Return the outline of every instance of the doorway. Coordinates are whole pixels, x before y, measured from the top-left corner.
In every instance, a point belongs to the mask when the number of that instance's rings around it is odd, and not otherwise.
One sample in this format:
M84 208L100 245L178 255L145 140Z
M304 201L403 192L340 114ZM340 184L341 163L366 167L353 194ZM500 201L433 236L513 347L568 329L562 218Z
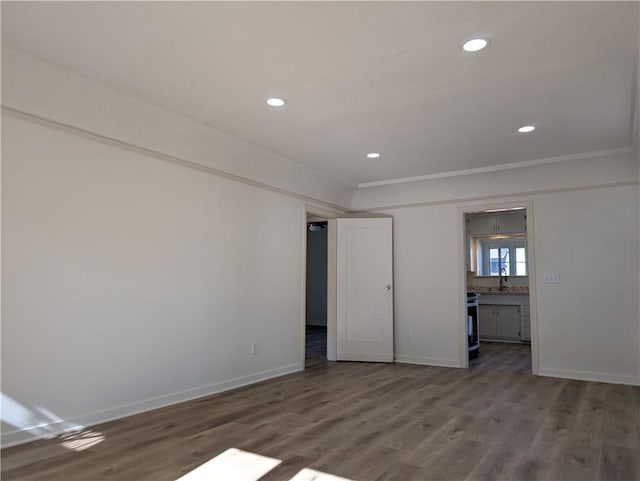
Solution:
M328 238L327 219L312 215L307 215L306 236L306 279L305 302L305 363L307 364L316 360L327 360L327 310Z
M393 285L392 218L387 216L347 217L327 216L306 210L304 216L303 282L302 295L305 300L302 304L301 329L302 354L307 356L307 344L309 348L307 360L318 360L323 347L322 343L326 338L325 361L393 362ZM319 254L314 247L314 235L322 240ZM313 286L320 278L319 295L315 295ZM321 277L313 273L314 265L323 270ZM308 294L311 302L305 301ZM322 245L326 237L326 247ZM310 335L307 343L307 331Z
M459 209L460 221L460 249L461 253L459 265L460 280L460 367L479 369L511 369L538 374L537 335L535 305L535 271L533 235L533 210L531 201L516 201L506 203L464 207Z

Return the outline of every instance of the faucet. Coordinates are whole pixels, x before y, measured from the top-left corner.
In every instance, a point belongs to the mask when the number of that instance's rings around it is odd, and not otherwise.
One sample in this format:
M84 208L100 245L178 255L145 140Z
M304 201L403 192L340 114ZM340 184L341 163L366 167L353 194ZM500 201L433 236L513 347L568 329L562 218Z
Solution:
M506 283L508 281L508 277L506 276L500 275L499 288L500 291L503 291L507 288Z

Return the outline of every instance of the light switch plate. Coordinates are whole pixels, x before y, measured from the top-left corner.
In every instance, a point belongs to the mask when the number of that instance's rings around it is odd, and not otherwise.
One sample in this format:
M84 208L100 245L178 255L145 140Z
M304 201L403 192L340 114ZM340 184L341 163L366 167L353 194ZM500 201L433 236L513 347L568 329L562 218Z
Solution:
M554 272L550 272L548 273L544 273L543 276L543 283L547 284L560 283L559 274Z

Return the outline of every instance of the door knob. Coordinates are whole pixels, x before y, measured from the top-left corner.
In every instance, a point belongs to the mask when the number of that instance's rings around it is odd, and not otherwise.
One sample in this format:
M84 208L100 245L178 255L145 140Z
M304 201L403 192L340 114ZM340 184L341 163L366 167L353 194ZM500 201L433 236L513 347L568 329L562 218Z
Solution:
M385 290L391 290L391 284L387 284L385 287Z

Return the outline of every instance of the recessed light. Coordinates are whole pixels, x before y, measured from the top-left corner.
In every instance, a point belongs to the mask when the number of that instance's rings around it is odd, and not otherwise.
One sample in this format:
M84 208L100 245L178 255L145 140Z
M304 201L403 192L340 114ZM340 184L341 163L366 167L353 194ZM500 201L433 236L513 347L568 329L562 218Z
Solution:
M266 100L266 102L269 106L276 107L280 107L284 105L285 103L286 102L282 99L278 98L270 98Z
M527 126L523 126L518 129L518 132L522 133L526 133L534 131L536 127L532 125L525 125Z
M464 51L471 52L475 52L484 49L489 43L488 39L484 38L474 38L467 40L463 43L462 47Z
M371 159L378 158L380 157L380 153L374 152L370 153L369 152L366 156Z

